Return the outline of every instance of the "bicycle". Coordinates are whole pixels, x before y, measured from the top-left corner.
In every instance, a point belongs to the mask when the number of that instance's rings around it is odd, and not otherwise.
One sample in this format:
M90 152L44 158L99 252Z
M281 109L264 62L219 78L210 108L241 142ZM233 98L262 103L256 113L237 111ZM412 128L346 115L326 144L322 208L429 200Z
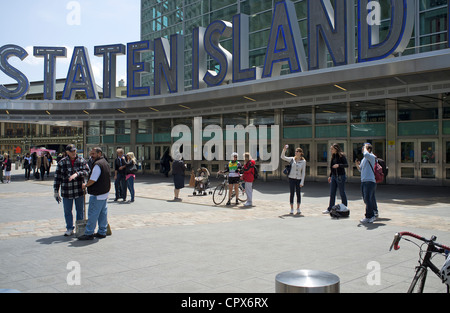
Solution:
M450 281L444 281L444 277L441 275L441 271L431 261L434 256L438 254L444 254L447 258L450 252L450 247L434 242L438 237L432 236L430 240L410 232L401 232L395 234L394 238L389 251L393 248L396 250L400 249L399 242L404 236L409 236L424 242L420 245L413 241L406 238L404 239L413 243L420 248L418 265L413 279L407 293L423 293L428 270L431 269L447 286L447 293L450 293ZM421 247L427 244L427 249L425 250ZM426 255L422 258L423 252Z
M214 190L213 195L213 201L216 205L220 205L227 197L228 189L229 189L228 176L224 174L217 173L217 177L218 179L221 175L222 176L224 177L224 181L217 186ZM244 202L247 201L247 196L245 192L245 184L241 179L239 182L239 186L238 201ZM234 188L232 192L231 199L235 198L235 193Z

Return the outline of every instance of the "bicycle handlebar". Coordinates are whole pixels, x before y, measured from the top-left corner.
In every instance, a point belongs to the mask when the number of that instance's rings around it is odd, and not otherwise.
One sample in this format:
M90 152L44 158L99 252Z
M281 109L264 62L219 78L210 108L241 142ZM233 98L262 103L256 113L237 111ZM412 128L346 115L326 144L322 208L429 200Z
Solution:
M401 232L395 234L394 239L391 245L390 250L391 251L393 247L395 251L400 249L399 243L400 239L404 236L409 236L417 239L427 243L431 243L436 246L448 251L450 251L450 247L434 242L436 239L435 235L430 238L432 239L427 239L416 234L409 232Z

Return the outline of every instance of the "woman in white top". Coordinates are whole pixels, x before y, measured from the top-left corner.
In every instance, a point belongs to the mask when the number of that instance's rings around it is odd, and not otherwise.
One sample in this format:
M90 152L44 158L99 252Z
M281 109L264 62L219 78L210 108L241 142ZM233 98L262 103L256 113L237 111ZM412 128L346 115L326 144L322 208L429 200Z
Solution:
M291 209L290 214L293 214L294 195L294 191L297 197L297 215L301 214L300 210L301 196L301 187L303 187L304 183L306 168L306 161L303 156L303 151L300 147L295 150L295 157L286 157L285 155L288 145L286 145L283 150L280 158L290 163L291 167L291 170L288 176L289 180L290 188L290 205Z

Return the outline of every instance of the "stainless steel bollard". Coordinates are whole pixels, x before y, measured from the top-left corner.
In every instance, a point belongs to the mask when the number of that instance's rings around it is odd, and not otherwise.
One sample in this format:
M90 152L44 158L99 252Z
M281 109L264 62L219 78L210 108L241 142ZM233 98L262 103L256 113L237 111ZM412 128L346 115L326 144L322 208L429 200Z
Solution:
M279 273L276 277L275 293L340 293L340 280L338 276L331 273L314 270L296 270Z

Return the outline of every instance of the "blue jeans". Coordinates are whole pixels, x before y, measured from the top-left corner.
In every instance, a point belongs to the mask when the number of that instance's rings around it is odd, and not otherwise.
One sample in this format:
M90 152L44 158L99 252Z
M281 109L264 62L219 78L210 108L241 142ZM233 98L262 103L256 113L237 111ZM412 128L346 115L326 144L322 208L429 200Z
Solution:
M341 175L337 176L333 175L331 176L330 189L330 197L328 210L330 211L333 206L335 205L335 201L337 188L339 188L340 196L342 202L346 207L348 204L347 198L346 196L345 189L346 175Z
M126 180L128 189L130 191L131 201L134 201L135 194L134 185L134 177L132 176L130 177Z
M115 189L116 195L115 193L115 198L117 201L120 197L121 198L125 201L126 200L127 192L127 187L125 178L126 178L124 174L119 173L117 174L117 178L115 181Z
M63 198L63 203L64 213L66 224L66 229L69 230L73 230L74 228L72 209L73 209L73 202L75 202L76 214L76 220L83 220L84 216L83 208L84 204L84 196L73 199Z
M374 217L374 212L377 208L376 200L375 196L376 184L375 182L362 182L361 185L362 194L364 202L366 206L366 211L365 216L366 218L370 218Z
M107 227L108 223L107 218L107 199L103 200L98 200L96 196L90 194L89 202L88 219L85 231L85 235L93 235L98 221L98 233L102 235L106 235Z
M294 195L296 195L297 199L297 204L300 205L301 201L301 189L300 184L301 180L289 178L290 190L290 204L293 204L294 202Z

